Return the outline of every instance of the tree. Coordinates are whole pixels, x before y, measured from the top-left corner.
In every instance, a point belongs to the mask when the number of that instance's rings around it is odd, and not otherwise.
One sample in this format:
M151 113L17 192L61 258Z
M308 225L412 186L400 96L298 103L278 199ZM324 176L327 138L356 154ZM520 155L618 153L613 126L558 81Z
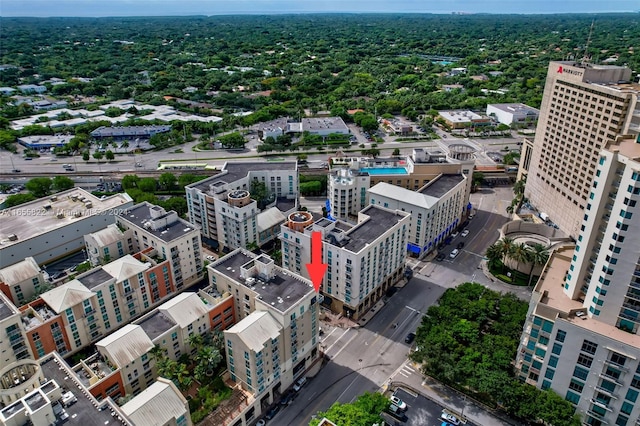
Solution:
M400 150L399 148L395 148L393 151L392 155L395 156L400 156Z
M168 211L174 210L178 215L182 216L188 212L188 208L186 199L182 196L174 196L166 200L160 201L160 205Z
M141 179L136 175L125 175L122 179L122 185L123 189L125 189L136 188L138 183Z
M264 209L265 205L266 205L270 195L267 188L265 183L260 181L256 180L251 181L250 190L251 198L257 201L259 209Z
M26 189L36 197L36 198L40 198L49 195L51 191L52 183L51 178L40 177L38 178L34 178L28 181L25 185Z
M380 424L382 420L379 414L389 407L389 401L383 394L366 392L362 395L354 402L344 404L336 402L326 412L319 412L309 424L311 426L318 426L321 418L326 418L337 424L353 426L370 426L374 424Z
M160 175L158 179L158 183L161 188L165 190L170 190L174 189L178 180L172 173L164 173Z
M53 189L58 192L73 188L75 184L73 180L65 176L57 176L53 178L52 183Z
M31 193L25 194L17 194L9 195L6 199L4 205L7 209L21 204L23 204L34 200L38 198Z
M188 337L188 341L191 348L197 350L195 351L199 351L202 347L204 339L203 339L202 335L195 333Z
M99 151L95 151L93 154L93 158L99 161L103 158L104 155L103 152Z
M105 157L107 161L111 161L115 159L115 156L113 152L114 151L108 150L105 153Z
M137 183L137 188L141 190L143 192L153 194L157 189L157 183L155 179L153 178L141 178Z
M88 162L90 159L90 153L88 151L84 151L82 155L82 157L83 161Z
M529 247L528 254L528 261L531 262L531 267L529 273L529 277L528 286L532 286L533 275L533 271L536 266L543 265L548 261L549 255L547 248L543 245L539 243L536 243Z
M244 137L238 132L234 132L226 135L221 136L219 139L222 144L225 148L244 148L246 141Z
M516 262L516 270L518 270L520 264L527 261L529 258L529 253L528 246L524 243L518 243L513 245L508 255L510 259Z

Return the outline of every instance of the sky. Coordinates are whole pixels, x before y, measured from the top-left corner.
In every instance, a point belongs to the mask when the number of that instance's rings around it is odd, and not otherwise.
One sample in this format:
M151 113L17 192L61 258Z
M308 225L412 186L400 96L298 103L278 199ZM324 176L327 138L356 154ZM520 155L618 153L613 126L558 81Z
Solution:
M506 14L591 13L624 12L640 12L640 2L636 0L532 0L525 1L510 0L0 0L0 16L50 17L55 16L80 17L129 16L168 16L240 14L320 13L324 12L373 13L429 13L446 14L454 12Z

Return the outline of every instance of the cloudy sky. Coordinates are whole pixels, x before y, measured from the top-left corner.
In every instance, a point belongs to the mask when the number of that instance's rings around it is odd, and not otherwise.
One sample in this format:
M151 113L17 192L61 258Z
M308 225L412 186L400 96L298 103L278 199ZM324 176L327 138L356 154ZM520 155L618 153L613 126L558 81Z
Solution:
M343 0L0 0L0 16L25 16L38 17L61 16L135 16L243 14L251 13L260 14L289 13L342 12L417 13L445 13L458 12L481 13L520 13L524 14L545 13L593 13L616 12L640 12L640 2L636 0L565 0L559 1L543 0L516 1L512 0Z

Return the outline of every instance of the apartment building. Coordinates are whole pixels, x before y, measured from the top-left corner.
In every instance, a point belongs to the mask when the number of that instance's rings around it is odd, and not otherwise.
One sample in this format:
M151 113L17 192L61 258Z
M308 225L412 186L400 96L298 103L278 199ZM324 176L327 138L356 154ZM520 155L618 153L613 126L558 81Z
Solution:
M598 156L576 244L557 250L551 257L533 294L516 361L516 368L521 379L542 389L550 388L571 402L589 425L634 425L640 414L640 405L637 400L640 390L640 340L638 334L640 319L640 279L638 259L640 216L640 141L636 134L609 143Z
M295 210L298 191L298 175L296 162L236 162L225 164L219 174L187 186L185 188L189 213L189 221L201 230L204 241L216 248L232 250L236 248L244 248L253 243L261 245L275 238L273 230L278 228L285 215ZM251 186L253 182L262 183L270 197L263 212L259 207L257 201L251 198ZM278 218L271 210L274 206L284 214Z
M33 357L32 351L25 338L24 327L21 318L21 313L4 294L0 294L0 365L6 366L16 361Z
M434 150L414 149L412 155L401 157L375 158L355 157L347 157L343 156L332 158L332 169L328 177L328 196L330 204L330 215L334 218L346 221L356 219L359 211L368 204L366 191L381 182L407 189L417 191L433 180L444 174L463 174L471 177L474 166L473 161L461 161L452 159L440 150ZM466 179L467 186L465 198L468 200L471 190L471 179Z
M134 254L133 233L131 229L124 231L114 223L98 231L87 234L84 237L85 252L90 263L95 266L102 264L108 263L112 260L122 257L127 254Z
M43 272L33 257L28 257L23 260L1 269L0 270L0 292L4 293L15 305L20 306L44 290L48 284L46 280Z
M575 238L580 234L581 219L586 206L599 156L606 143L623 134L637 134L640 130L640 104L638 98L640 87L639 83L630 83L632 72L628 67L565 62L550 62L548 70L538 123L528 168L525 195L533 206L543 213L564 232Z
M407 249L410 254L420 257L432 251L452 233L456 230L469 210L469 199L468 184L471 176L461 174L439 176L417 191L413 191L384 183L379 183L368 190L367 194L370 204L410 213L410 217L407 238Z
M132 426L158 425L181 426L188 426L192 424L186 400L171 381L160 378L149 389L120 407L111 399L99 400L89 393L84 383L77 378L73 371L57 353L53 353L37 361L24 360L10 364L0 370L0 424L8 426L19 426L27 424L35 426L46 426L63 423L93 425L102 424Z
M0 269L21 261L32 256L38 264L45 264L81 250L84 246L84 235L104 228L113 223L115 215L133 205L133 200L126 193L113 195L102 199L80 188L74 188L5 210L0 229Z
M404 264L410 220L409 213L385 208L377 205L369 205L359 213L356 226L339 220L333 221L324 218L314 222L310 214L306 212L299 212L289 216L289 220L283 225L280 237L283 268L308 279L308 274L305 264L310 262L312 232L321 232L323 239L323 261L329 265L322 285L323 303L336 313L341 313L350 318L357 319L379 300L387 289L400 280L405 268Z
M133 252L140 252L152 247L161 259L170 261L169 268L175 287L179 291L192 285L203 278L202 246L200 236L200 230L188 222L178 217L175 211L166 211L161 207L144 202L131 207L119 214L116 218L116 224L126 236L128 229L132 231ZM128 239L125 245L129 245Z
M267 255L256 255L242 249L237 249L208 266L211 286L219 292L228 292L234 298L239 323L224 331L228 370L232 379L248 394L248 405L241 415L244 426L259 416L263 409L273 402L275 397L293 384L318 358L318 332L319 298L310 281L276 266L273 260Z
M235 322L233 299L229 293L220 294L210 289L206 291L192 292L184 292L96 343L97 353L83 360L73 368L76 377L84 383L91 394L100 400L109 397L116 400L120 397L132 394L136 395L153 385L158 376L155 366L156 360L152 354L152 349L157 346L162 349L168 358L177 361L183 354L194 353L189 340L195 334L201 335L231 327Z

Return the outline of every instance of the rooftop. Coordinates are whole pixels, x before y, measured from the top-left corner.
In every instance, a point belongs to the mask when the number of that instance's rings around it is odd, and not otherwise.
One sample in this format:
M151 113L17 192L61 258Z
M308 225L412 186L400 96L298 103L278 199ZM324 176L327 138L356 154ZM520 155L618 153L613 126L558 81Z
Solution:
M26 280L30 280L40 274L40 268L33 257L28 257L23 260L6 267L0 270L0 282L3 282L9 286L20 283Z
M252 172L267 172L273 170L283 171L286 170L297 171L297 162L293 161L285 162L229 162L224 165L221 173L190 185L187 187L197 189L203 192L210 192L211 185L220 184L232 184L237 181L248 176Z
M535 108L522 103L505 103L501 104L491 104L487 105L503 111L511 113L520 112L524 112L539 113L539 110Z
M617 151L622 155L626 157L635 161L640 161L640 138L634 135L631 135L620 138L614 142L611 142L606 145L606 149L611 152Z
M186 406L187 402L181 394L169 380L160 378L133 399L122 406L122 410L130 419L135 425L157 425L172 424L171 420L181 418L187 411Z
M439 115L446 120L451 122L464 123L470 122L473 120L477 120L483 117L471 111L457 110L453 110L451 111L438 111Z
M19 312L18 311L17 308L13 305L9 299L0 291L0 321L4 320Z
M424 194L418 191L411 190L383 182L379 182L368 190L368 192L372 201L376 201L376 196L384 197L395 200L418 207L426 209L432 208L437 202L439 198Z
M41 367L44 375L47 379L55 380L63 389L72 391L77 398L77 402L65 409L72 420L72 424L85 425L112 425L120 423L115 421L114 412L108 402L100 403L92 396L84 390L80 383L75 383L75 376L64 361L58 356L52 354L40 360Z
M209 266L219 273L249 288L257 294L257 299L275 309L284 313L306 295L315 290L309 281L295 274L276 266L273 267L271 277L268 281L258 276L253 270L246 279L241 274L243 266L245 270L251 270L258 256L242 249L237 249ZM262 259L268 256L261 255Z
M123 239L124 233L120 230L116 224L109 224L106 228L89 234L96 242L99 246L107 246Z
M157 125L155 126L151 125L149 126L127 126L107 127L103 126L91 132L91 136L96 137L126 136L138 136L147 137L154 134L171 131L172 125Z
M366 219L360 222L346 233L350 240L342 247L347 250L356 253L377 239L385 232L389 230L401 220L409 215L409 213L394 211L374 205L369 205L359 212L360 214L368 216Z
M268 311L255 311L226 331L236 334L243 341L246 346L255 352L262 351L264 343L279 337L282 327L271 315Z
M467 178L461 174L444 174L435 179L431 181L425 186L419 190L420 193L426 195L431 196L436 198L440 198L446 194Z
M101 267L88 272L84 275L77 277L78 282L79 281L90 290L113 279L114 278Z
M311 132L323 130L333 130L348 131L348 127L344 122L341 117L322 117L318 118L302 118L302 130Z
M132 256L128 254L103 266L102 269L114 278L115 278L116 282L121 282L132 277L136 277L140 273L144 272L149 268L149 264L141 262Z
M8 209L3 216L0 231L0 250L5 247L22 242L81 220L88 216L103 215L112 209L116 210L126 204L133 201L127 194L118 194L102 199L78 187L65 191Z
M137 325L141 327L152 341L165 333L172 328L176 326L176 323L162 312L156 310L137 321Z
M193 323L198 319L209 314L211 306L206 304L198 295L197 293L191 292L184 292L177 295L171 299L159 306L158 310L163 312L182 328L184 328Z
M46 292L39 296L58 314L59 314L67 309L80 304L85 300L89 299L94 296L94 293L86 287L78 280L74 279L60 286Z
M155 346L145 331L138 325L132 324L128 324L106 337L96 343L96 347L103 349L100 352L107 356L117 367L123 368L151 350Z
M131 207L126 211L119 215L119 220L125 220L165 242L169 242L197 230L192 224L178 217L174 211L166 212L161 207L145 202L144 202Z

